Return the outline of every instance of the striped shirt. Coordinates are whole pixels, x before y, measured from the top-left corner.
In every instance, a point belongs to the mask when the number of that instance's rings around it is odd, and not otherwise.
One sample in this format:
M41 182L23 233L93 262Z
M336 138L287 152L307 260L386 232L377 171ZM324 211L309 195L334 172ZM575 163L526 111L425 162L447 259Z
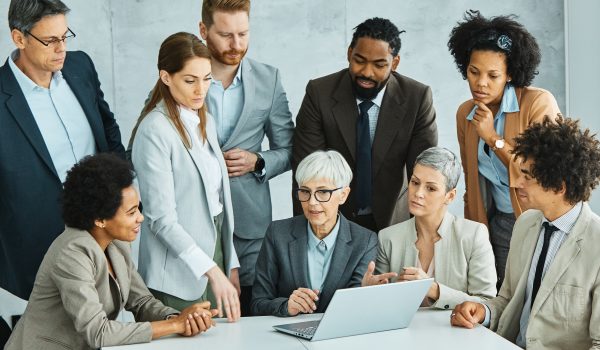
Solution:
M378 94L372 101L375 104L368 110L369 120L369 128L371 144L373 143L378 119L379 112L381 107L383 97L385 93L387 86L386 84ZM364 101L356 98L356 100L359 116L360 114L360 109L359 105Z

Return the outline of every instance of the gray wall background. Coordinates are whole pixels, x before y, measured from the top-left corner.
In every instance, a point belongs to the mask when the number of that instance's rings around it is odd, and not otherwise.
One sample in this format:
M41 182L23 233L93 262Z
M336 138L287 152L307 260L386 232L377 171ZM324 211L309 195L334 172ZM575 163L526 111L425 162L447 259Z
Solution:
M354 27L365 19L376 16L389 18L400 28L407 31L402 36L401 62L397 71L432 86L440 136L439 144L458 152L455 130L455 112L459 104L470 97L467 85L458 72L446 47L449 31L468 9L479 9L486 16L514 13L535 36L542 47L543 59L534 85L553 91L563 111L565 107L565 76L564 9L563 0L520 1L516 0L492 1L462 0L458 1L428 0L397 1L391 0L339 0L331 1L309 0L254 0L251 12L251 34L249 56L280 68L292 112L295 117L304 96L304 89L308 80L337 71L347 66L346 53ZM169 35L178 31L197 33L201 10L201 0L162 1L158 0L64 0L72 10L68 18L70 27L78 35L69 45L69 49L80 49L89 53L95 63L108 101L121 127L123 143L127 144L131 130L147 95L157 79L156 59L161 42ZM291 183L291 172L272 180L275 219L291 216L291 199L288 194ZM14 47L10 39L6 16L0 26L0 51L6 56ZM461 197L452 204L451 211L462 214ZM0 13L7 14L8 0L0 3Z
M407 30L402 36L401 62L397 71L428 84L432 87L439 131L439 144L458 152L455 123L455 113L459 104L470 97L467 84L459 74L446 47L449 32L467 9L477 9L487 16L515 13L537 39L542 49L543 59L534 85L551 90L558 101L561 110L565 110L565 49L564 0L506 0L502 1L456 0L452 1L438 0L334 0L330 1L308 0L253 0L251 14L251 34L249 56L277 67L281 70L292 113L295 117L301 103L308 80L339 70L347 66L346 53L354 27L365 19L376 16L389 18L401 29ZM197 34L202 0L63 0L72 10L68 18L70 28L78 35L69 45L69 49L83 50L90 54L95 63L106 97L121 127L123 143L127 144L131 130L144 101L157 78L156 60L160 43L169 35L178 31L187 31ZM272 180L274 218L285 218L291 216L291 199L289 195L291 176L289 172ZM9 1L0 1L0 53L6 57L15 48L10 38L6 16ZM5 316L25 305L17 303L8 303L0 290L0 314ZM461 179L459 190L460 194L449 210L462 216L462 195L464 186Z

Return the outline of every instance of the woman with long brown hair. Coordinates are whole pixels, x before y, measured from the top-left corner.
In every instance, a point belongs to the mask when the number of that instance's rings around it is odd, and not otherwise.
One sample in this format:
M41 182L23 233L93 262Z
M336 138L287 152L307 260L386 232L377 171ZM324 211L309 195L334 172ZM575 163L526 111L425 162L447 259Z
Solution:
M167 305L180 310L198 301L208 300L232 321L239 319L239 264L233 244L233 218L227 170L217 139L215 124L204 103L211 80L210 51L195 35L187 33L177 33L168 37L161 45L158 60L159 78L132 134L132 161L138 175L140 192L145 216L140 244L139 271L153 294Z

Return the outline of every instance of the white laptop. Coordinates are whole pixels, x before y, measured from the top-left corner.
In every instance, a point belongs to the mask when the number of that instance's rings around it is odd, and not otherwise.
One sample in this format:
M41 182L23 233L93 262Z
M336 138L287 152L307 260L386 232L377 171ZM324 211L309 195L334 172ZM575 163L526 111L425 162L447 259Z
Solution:
M272 326L275 330L314 341L377 332L404 328L408 327L414 315L418 309L434 279L426 279L373 286L343 289L337 290L321 320Z

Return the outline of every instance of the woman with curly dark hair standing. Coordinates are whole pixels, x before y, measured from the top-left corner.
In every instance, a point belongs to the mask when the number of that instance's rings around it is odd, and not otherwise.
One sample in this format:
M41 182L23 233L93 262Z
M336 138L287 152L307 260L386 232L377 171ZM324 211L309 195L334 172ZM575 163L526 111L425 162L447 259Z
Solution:
M463 22L459 22L451 31L448 47L461 74L468 82L472 98L459 106L457 113L457 131L466 185L464 217L488 225L496 262L498 289L502 282L514 222L524 209L519 202L513 182L518 175L517 164L512 161L513 138L529 127L532 123L541 122L546 114L554 119L560 112L554 96L546 90L530 86L541 58L540 49L534 37L512 16L484 17L477 11L467 11Z

